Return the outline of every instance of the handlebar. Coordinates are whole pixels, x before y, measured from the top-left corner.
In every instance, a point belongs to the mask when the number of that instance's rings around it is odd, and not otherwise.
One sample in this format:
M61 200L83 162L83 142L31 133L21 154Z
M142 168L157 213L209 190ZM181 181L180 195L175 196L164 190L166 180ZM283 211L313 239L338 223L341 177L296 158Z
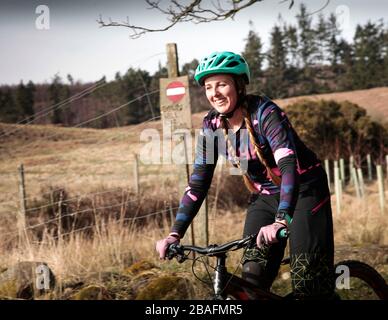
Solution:
M227 251L232 251L237 250L245 246L256 239L257 233L248 236L242 239L235 240L224 244L219 246L215 244L204 247L176 244L172 244L167 248L166 257L170 260L175 257L177 257L178 262L182 262L187 259L184 252L190 252L192 251L203 255L210 256L216 256L224 253ZM285 227L279 230L277 238L279 239L284 238L288 238L289 232Z

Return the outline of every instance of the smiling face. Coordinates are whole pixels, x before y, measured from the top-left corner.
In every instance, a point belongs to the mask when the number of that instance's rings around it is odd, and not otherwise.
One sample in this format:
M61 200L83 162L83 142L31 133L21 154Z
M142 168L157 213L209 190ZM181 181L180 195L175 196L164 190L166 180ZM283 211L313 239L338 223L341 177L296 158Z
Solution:
M238 99L238 96L236 88L235 83L232 76L228 74L220 74L211 76L205 79L204 84L206 96L212 107L216 109L220 113L226 114L234 110L236 104Z

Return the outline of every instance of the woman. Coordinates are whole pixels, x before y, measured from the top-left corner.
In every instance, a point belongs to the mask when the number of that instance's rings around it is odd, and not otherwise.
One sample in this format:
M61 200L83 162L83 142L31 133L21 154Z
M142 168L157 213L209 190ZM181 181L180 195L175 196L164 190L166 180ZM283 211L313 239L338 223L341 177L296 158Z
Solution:
M268 291L277 275L287 241L279 241L276 236L283 227L289 229L290 235L291 276L294 296L299 299L310 298L331 298L334 291L334 277L333 262L334 248L331 206L326 174L315 154L300 139L294 130L285 114L276 104L266 97L246 94L246 86L250 80L249 68L243 57L231 52L216 52L200 61L195 73L195 80L205 88L206 96L213 109L204 117L202 134L197 145L193 172L179 207L174 225L169 236L157 242L156 247L161 259L165 258L166 249L169 244L179 242L198 211L208 191L213 175L218 155L224 155L237 167L241 169L245 184L251 193L244 229L244 236L258 233L256 244L247 250L243 258L243 278ZM247 165L244 169L242 160L246 159ZM244 134L248 138L244 145ZM213 141L209 148L209 141ZM207 160L214 157L214 161Z

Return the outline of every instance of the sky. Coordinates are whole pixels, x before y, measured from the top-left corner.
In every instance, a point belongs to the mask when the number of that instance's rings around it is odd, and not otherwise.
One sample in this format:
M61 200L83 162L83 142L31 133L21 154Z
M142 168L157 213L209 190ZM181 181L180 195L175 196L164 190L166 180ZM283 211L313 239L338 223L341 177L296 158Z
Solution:
M36 83L49 83L56 73L65 80L68 73L77 81L84 83L97 81L105 76L108 81L113 79L117 71L123 74L131 67L146 70L152 74L158 69L158 63L164 65L167 59L165 52L167 43L177 43L180 65L202 57L214 51L229 51L242 52L250 28L249 21L253 21L253 27L264 43L264 48L268 47L269 35L280 14L286 23L296 24L295 16L299 10L300 0L294 0L294 6L289 10L289 1L275 0L264 0L253 5L237 14L234 20L201 24L181 23L166 32L149 33L137 39L129 38L130 30L124 27L100 27L96 20L101 16L105 20L124 21L128 18L132 24L150 27L164 27L168 22L163 14L155 10L150 10L144 0L70 0L66 1L52 0L39 1L31 0L0 0L0 85L25 83L31 80ZM368 20L375 21L382 18L387 24L388 0L330 0L328 5L320 12L326 16L332 13L337 14L344 38L351 41L357 24L365 24ZM326 0L305 0L308 12L314 12L325 6ZM41 29L43 13L37 9L39 5L45 5L49 10L48 29ZM161 0L162 5L169 0ZM312 14L315 20L318 14ZM209 4L211 0L203 0Z

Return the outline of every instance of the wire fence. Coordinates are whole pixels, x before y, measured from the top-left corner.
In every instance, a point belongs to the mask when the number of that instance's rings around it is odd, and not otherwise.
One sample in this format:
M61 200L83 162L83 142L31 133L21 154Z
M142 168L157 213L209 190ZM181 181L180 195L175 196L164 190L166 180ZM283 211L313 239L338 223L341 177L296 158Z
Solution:
M130 134L128 133L136 132L138 127L147 123L157 120L161 118L159 115L155 117L147 120L138 124L134 125L132 125L130 129L129 128L126 132L122 132L116 135L116 137L120 137ZM105 142L106 141L106 137L104 137L97 141L98 142L93 143L94 146L98 146ZM47 192L41 193L41 196L49 194L56 191L60 191L61 189L59 188L57 189L51 190ZM14 196L18 196L20 192L12 192L14 193L9 192L8 195ZM8 201L4 201L0 203L2 204L13 203L16 201L10 200ZM34 198L32 195L31 197L27 197L26 200L30 200L30 199ZM67 166L63 167L61 168L66 170L69 167ZM11 174L12 173L10 171L9 174ZM15 174L14 171L12 174Z
M133 202L134 201L126 201L128 202L123 202L119 204L115 205L104 206L95 208L91 208L74 212L56 217L34 225L25 227L23 230L24 231L35 229L42 226L47 225L53 222L57 222L61 219L77 215L81 213L106 209L109 209L117 207L121 207L126 204ZM170 212L171 210L175 210L180 207L170 207L165 209L149 213L144 215L119 219L114 223L118 223L121 221L134 221L147 218L166 212ZM89 225L72 231L67 233L61 233L62 236L83 230L95 227L94 223L93 225ZM13 231L15 232L2 233L2 236L14 236L20 234L20 231Z

